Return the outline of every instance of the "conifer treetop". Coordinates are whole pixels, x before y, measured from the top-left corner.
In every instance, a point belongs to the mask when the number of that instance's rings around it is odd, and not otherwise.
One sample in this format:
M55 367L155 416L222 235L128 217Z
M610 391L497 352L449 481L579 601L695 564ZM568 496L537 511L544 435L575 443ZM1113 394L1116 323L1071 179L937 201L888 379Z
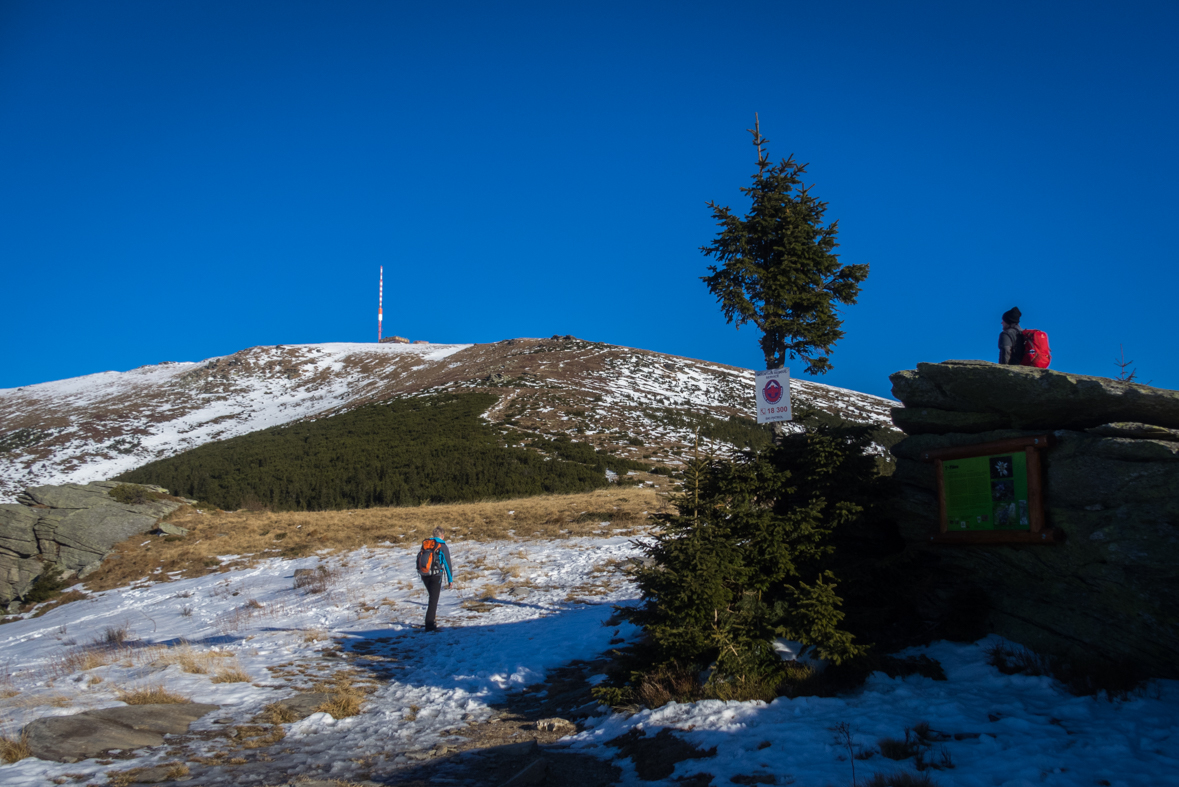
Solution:
M836 253L838 222L823 223L828 204L814 197L802 179L808 165L797 163L792 155L773 165L765 151L768 141L763 137L755 114L755 127L749 130L759 155L752 185L740 188L751 200L750 212L742 218L711 200L707 204L721 229L712 243L700 250L720 264L707 267L712 274L701 278L716 297L728 322L740 327L751 322L762 332L761 345L767 369L782 368L788 359L803 359L806 374L823 374L831 369L830 356L835 345L844 335L836 305L856 303L861 283L869 273L868 264L842 265Z

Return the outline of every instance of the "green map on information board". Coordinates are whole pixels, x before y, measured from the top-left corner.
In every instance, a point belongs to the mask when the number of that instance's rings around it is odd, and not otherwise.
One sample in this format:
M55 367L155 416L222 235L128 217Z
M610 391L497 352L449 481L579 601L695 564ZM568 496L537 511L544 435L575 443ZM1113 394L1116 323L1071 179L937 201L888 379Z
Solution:
M1007 454L942 461L942 467L946 508L947 531L1008 530L1030 530L1027 482L1027 460L1025 451L1018 451Z

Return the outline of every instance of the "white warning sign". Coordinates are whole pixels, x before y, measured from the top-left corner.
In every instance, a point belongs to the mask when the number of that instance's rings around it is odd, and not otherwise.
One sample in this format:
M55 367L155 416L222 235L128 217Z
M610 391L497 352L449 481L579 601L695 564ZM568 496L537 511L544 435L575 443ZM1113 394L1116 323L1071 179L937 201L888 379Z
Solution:
M757 414L757 423L768 423L792 420L789 368L785 367L776 370L755 371Z

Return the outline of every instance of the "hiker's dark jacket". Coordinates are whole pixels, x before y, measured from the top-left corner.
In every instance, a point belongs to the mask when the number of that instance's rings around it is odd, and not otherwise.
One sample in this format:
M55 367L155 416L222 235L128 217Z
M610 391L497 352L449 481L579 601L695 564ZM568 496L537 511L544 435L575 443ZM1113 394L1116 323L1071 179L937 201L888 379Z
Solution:
M1020 325L1016 325L1005 328L1001 333L998 340L999 356L998 364L1013 365L1019 365L1022 361L1024 353L1023 339Z

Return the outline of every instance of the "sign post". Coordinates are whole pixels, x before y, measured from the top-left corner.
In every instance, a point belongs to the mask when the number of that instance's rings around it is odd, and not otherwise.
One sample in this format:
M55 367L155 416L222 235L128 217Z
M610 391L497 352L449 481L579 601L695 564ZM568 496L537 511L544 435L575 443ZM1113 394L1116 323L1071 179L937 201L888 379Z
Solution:
M790 377L788 367L755 372L755 382L757 409L757 423L769 423L792 420L792 414L790 392Z

